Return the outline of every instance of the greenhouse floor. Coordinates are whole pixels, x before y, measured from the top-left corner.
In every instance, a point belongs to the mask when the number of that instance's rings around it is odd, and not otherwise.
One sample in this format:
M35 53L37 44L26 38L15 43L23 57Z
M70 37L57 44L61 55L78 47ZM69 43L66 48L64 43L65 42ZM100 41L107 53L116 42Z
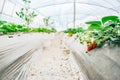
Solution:
M80 75L83 73L81 73L77 64L75 60L71 50L66 46L63 37L63 35L59 33L53 34L35 33L31 33L27 34L13 35L13 37L9 36L9 38L8 39L8 35L4 36L1 36L0 43L2 45L0 48L1 55L0 58L0 80L83 80L82 76Z

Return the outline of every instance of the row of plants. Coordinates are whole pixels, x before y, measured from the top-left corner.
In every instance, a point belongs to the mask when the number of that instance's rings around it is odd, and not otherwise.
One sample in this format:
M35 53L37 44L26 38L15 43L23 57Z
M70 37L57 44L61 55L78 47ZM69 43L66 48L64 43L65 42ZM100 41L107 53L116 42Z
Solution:
M51 29L43 28L39 27L41 28L30 28L26 27L23 25L21 25L13 23L9 23L6 21L0 21L0 34L5 34L19 32L46 32L47 33L56 32L56 29L52 28Z
M72 37L73 35L74 34L82 32L82 34L85 30L81 27L76 27L78 28L68 28L68 29L64 31L64 33L68 33L68 36Z
M37 15L35 11L34 11L30 8L31 0L22 0L24 4L24 6L19 10L21 11L16 12L16 14L19 18L23 19L24 23L25 21L24 25L20 25L13 23L9 23L6 21L0 21L0 34L6 34L18 32L46 32L47 33L56 32L56 29L52 28L48 29L48 28L41 27L37 28L30 28L30 24L32 23L34 19ZM50 17L45 18L43 19L44 25L43 26L47 27L55 23L53 22L49 22L51 21Z
M49 29L45 28L31 28L31 32L43 32L50 33L58 31L54 28Z
M101 21L90 21L85 23L88 24L88 29L83 32L77 33L77 37L80 41L81 44L83 44L87 43L87 51L89 51L95 48L99 48L103 46L103 45L106 46L104 45L113 46L118 45L119 47L120 43L120 22L119 17L115 16L106 16L102 18Z

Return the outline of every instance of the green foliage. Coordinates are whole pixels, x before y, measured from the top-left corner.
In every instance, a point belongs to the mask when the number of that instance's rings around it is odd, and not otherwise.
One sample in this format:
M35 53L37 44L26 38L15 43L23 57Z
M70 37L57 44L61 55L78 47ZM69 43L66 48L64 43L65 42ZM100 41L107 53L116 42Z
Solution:
M100 26L96 24L91 24L88 29L89 30L93 31L94 30L102 30L102 26Z
M51 18L49 17L45 17L47 18L43 18L44 26L50 26L55 23L52 21L51 23Z
M101 21L89 21L85 23L88 24L98 24L96 25L101 26Z
M31 3L31 1L29 0L23 0L23 2L27 3Z
M4 21L0 21L0 25L2 25L8 22Z
M9 23L5 21L0 21L0 34L5 34L17 32L43 32L47 33L56 32L56 29L52 28L51 29L43 28L29 28L25 27L22 25L18 25L13 23Z
M117 23L119 21L118 16L106 16L101 19L101 20L103 24L109 21L110 20L113 22Z
M28 28L29 26L29 25L37 15L35 12L30 10L30 6L29 6L31 2L30 0L23 0L23 1L26 6L20 9L22 10L20 12L16 12L17 16L18 16L26 22L26 24L25 24Z
M97 43L97 47L101 47L105 44L110 45L119 45L120 43L120 22L117 16L106 16L108 17L103 17L101 20L101 21L104 26L104 27L100 24L97 23L99 22L92 22L94 21L90 22L86 22L87 24L91 24L91 26L89 26L88 30L87 30L83 33L78 33L77 38L81 41L79 42L83 43L88 41L92 43L92 42L96 42ZM110 24L109 25L105 25L105 23L108 23ZM110 22L109 20L114 21L111 23L108 22Z
M52 32L56 32L58 31L54 28L51 28Z
M98 30L102 30L102 28L101 21L89 21L85 23L89 25L88 28L89 31Z
M9 23L5 21L4 22L6 23L2 24L4 23L0 24L0 32L1 34L5 34L13 32L21 32L23 27L22 25L18 25L13 23ZM1 21L0 20L0 22L1 22Z
M22 30L19 32L30 32L31 30L31 28L27 28L25 27L20 29Z
M49 24L50 17L46 17L48 18L43 18L44 25L46 26L50 25Z
M52 28L53 29L41 28L32 28L32 31L30 32L46 32L47 33L56 32L56 29Z
M77 27L79 28L70 28L64 31L65 33L69 33L76 34L74 33L84 32L85 30L81 27Z

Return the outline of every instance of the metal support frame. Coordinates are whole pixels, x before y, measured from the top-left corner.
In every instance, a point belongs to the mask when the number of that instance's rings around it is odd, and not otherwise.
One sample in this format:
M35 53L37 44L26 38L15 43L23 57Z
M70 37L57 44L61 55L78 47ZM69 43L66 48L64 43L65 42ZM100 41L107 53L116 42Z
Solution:
M6 0L4 0L3 3L2 8L0 12L2 15L3 11L5 4Z
M76 22L76 0L74 0L74 9L73 16L74 14L73 19L73 26L74 28L76 24L75 20Z

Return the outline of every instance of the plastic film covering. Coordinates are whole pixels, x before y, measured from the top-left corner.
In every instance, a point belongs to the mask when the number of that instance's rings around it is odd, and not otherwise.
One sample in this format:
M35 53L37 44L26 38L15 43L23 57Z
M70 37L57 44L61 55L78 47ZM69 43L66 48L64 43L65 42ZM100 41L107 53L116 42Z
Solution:
M75 13L76 17L75 19L76 21L79 20L81 22L83 22L87 20L92 17L98 18L106 15L119 15L120 7L119 9L120 5L120 0L33 0L31 4L31 8L32 8L37 11L42 15L46 17L50 16L51 18L52 19L60 25L62 26L66 26L70 23L73 23L74 11L74 1L75 3L75 7L76 15ZM20 0L9 0L17 4L19 3L19 4L23 5L22 1Z

